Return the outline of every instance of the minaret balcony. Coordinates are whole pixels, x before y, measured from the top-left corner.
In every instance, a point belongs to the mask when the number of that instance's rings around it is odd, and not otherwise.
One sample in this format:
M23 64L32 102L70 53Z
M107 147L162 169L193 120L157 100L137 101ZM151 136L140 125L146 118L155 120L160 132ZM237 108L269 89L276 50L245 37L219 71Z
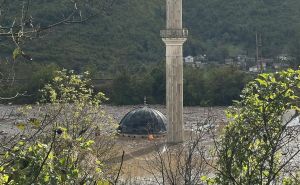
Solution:
M184 29L186 28L182 29L171 29L161 30L160 32L160 36L163 38L187 38L188 36L188 29Z

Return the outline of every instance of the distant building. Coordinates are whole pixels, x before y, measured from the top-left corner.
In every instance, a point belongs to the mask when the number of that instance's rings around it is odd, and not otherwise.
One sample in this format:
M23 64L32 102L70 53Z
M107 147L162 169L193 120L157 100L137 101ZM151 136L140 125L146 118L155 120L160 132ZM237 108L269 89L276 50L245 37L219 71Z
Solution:
M204 55L198 55L194 57L194 61L197 62L206 63L207 62L207 58L206 54L202 54Z
M273 62L272 67L276 70L287 68L289 67L289 64L280 62L276 63L274 63Z
M207 63L207 58L205 54L204 55L200 55L194 56L196 57L190 56L184 57L184 64L190 66L198 68L202 68L207 64L206 61Z
M197 61L194 63L194 67L201 68L203 68L206 64L207 63L203 63L199 61Z
M135 109L129 112L124 116L119 125L118 132L123 136L134 137L132 138L141 137L145 137L149 135L149 134L157 136L161 135L161 136L166 134L167 133L166 126L167 120L165 116L160 112L154 109L148 107L145 102L145 106L140 108Z
M281 62L287 62L293 59L292 58L292 57L287 54L282 54L277 56L277 60Z
M248 57L245 55L238 55L237 57L237 61L242 63L246 62Z
M247 56L243 55L238 55L237 57L231 58L226 58L225 61L225 65L235 66L236 67L243 70L246 70L247 63L246 62Z
M232 58L226 58L225 60L225 64L228 65L234 65L235 63L234 59Z
M249 72L257 73L261 71L261 68L259 64L259 66L255 65L256 66L253 66L249 68ZM262 63L263 70L267 69L266 68L266 63Z
M264 59L260 59L264 62L262 63L270 64L274 63L274 59L266 58L262 58Z
M249 72L258 72L258 67L257 66L253 66L249 68Z
M243 70L246 70L247 65L246 61L238 61L237 64L238 67Z
M193 64L194 62L194 57L192 56L188 56L184 58L184 62L187 64Z

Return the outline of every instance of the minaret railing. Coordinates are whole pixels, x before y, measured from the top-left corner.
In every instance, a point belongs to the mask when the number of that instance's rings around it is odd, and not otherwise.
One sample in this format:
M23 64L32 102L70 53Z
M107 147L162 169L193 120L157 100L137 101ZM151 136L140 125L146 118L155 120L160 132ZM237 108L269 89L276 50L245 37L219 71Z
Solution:
M169 29L161 30L160 32L160 36L163 38L187 38L188 36L188 29L184 29L186 28L182 29Z

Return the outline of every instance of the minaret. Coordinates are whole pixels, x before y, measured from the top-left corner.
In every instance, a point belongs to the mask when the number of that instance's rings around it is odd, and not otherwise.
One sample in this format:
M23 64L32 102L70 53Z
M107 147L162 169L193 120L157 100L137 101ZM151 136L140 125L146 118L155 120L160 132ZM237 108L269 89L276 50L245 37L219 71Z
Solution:
M187 29L182 29L182 0L166 0L167 17L166 26L166 30L161 30L161 36L163 40L166 45L166 102L167 106L168 128L168 142L173 143L183 142L184 138L183 113L183 44L186 40L188 35Z

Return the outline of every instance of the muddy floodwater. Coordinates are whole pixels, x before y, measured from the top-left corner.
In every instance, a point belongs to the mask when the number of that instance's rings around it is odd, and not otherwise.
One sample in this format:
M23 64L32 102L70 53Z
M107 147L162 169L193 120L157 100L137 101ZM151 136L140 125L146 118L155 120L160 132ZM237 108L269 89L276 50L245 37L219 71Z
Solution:
M145 166L145 159L151 157L155 149L158 144L164 144L166 140L166 137L159 138L155 138L155 141L150 141L145 138L134 138L119 136L116 142L116 147L118 147L119 154L116 154L115 160L111 162L118 164L120 161L122 152L125 151L124 163L124 167L122 171L123 178L129 177L142 178L148 178L150 174L146 174L143 169ZM200 123L204 122L208 118L213 118L214 125L217 127L226 123L225 111L226 107L184 107L183 111L184 123L185 130L190 132ZM20 116L18 112L19 106L0 105L0 136L8 135L16 133L18 130L15 124L18 120ZM115 123L119 123L124 116L130 111L137 108L143 107L145 105L125 106L120 106L102 105L103 110L113 119ZM148 105L148 107L158 110L166 116L166 107L163 105Z
M214 117L216 122L224 122L226 121L225 112L226 107L200 107L194 106L196 107L184 107L183 113L185 129L189 129L199 122L203 122L206 119L210 117ZM105 111L110 115L118 122L120 122L120 121L127 112L136 108L142 107L144 105L130 106L115 106L103 105ZM162 105L147 105L151 108L158 110L164 114L166 117L166 107Z
M216 124L227 121L224 113L225 107L184 107L183 113L185 129L192 129L197 123L202 122L206 119L210 117L214 117ZM10 134L15 132L14 122L18 120L19 115L18 110L19 106L0 105L0 134L6 133ZM126 106L118 106L104 105L102 106L106 113L112 117L116 123L119 123L125 114L132 110L136 108L142 107L144 105ZM162 105L147 105L151 108L157 109L165 115L166 115L166 107Z

